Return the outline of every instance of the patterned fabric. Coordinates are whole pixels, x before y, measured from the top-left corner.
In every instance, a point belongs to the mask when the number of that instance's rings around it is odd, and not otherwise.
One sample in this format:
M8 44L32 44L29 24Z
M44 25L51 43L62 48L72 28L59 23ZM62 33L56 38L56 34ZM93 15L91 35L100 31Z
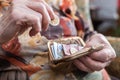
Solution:
M1 50L0 57L1 61L0 66L1 64L0 69L1 74L0 76L0 80L3 80L4 77L4 80L36 80L103 80L102 75L102 71L98 72L90 73L89 74L85 72L79 70L72 72L74 73L65 74L57 73L51 70L48 63L49 63L48 50L47 45L47 41L48 41L45 37L39 38L40 35L37 35L33 37L28 36L29 34L30 33L26 32L18 38L21 45L21 48L19 54L21 55L19 56L12 55L13 53L4 52L1 48L0 52ZM108 79L103 79L106 80L110 80ZM7 56L7 60L6 58Z
M77 36L77 35L81 37L85 36L84 35L85 30L90 32L89 27L84 25L84 22L80 16L80 15L77 11L76 14L74 16L70 14L65 12L65 14L62 10L62 9L58 11L57 12L58 17L59 15L60 20L60 24L56 26L52 26L50 25L47 31L45 31L41 32L41 35L43 35L47 37L49 39L54 39L62 37L64 37ZM56 10L55 11L56 13Z
M49 63L49 56L47 44L48 40L49 39L53 39L57 38L73 36L79 36L84 38L82 39L86 39L94 32L90 31L90 30L89 26L87 26L79 15L80 14L76 12L76 15L74 15L70 13L72 9L68 7L68 8L66 7L64 11L62 7L61 10L57 11L58 14L60 19L60 24L57 26L52 26L50 25L47 31L41 32L41 34L37 34L36 36L30 37L29 34L30 29L29 29L24 33L20 36L14 38L7 43L3 44L0 49L0 80L103 80L103 75L102 71L92 73L88 73L78 70L75 71L67 74L58 73L57 71L55 72L50 68ZM65 1L72 1L70 0L62 0ZM104 79L104 80L108 80L108 78ZM46 37L41 37L41 36L42 35ZM71 2L70 5L71 7ZM47 37L48 39L46 39Z

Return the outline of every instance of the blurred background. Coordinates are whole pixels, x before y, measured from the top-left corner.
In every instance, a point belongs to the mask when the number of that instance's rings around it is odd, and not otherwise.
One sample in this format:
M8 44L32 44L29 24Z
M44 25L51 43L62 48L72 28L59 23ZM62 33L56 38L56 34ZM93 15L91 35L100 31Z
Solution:
M99 32L103 33L105 35L110 36L114 36L119 37L120 35L120 26L119 28L120 22L119 16L120 14L120 0L90 0L90 8L91 18L93 23L94 29L98 31Z
M99 32L102 33L107 36L112 36L119 37L120 35L120 17L119 19L120 11L120 0L76 0L76 1L78 8L78 9L82 14L88 22L91 26L92 25L93 28ZM88 21L88 19L90 20L92 21Z

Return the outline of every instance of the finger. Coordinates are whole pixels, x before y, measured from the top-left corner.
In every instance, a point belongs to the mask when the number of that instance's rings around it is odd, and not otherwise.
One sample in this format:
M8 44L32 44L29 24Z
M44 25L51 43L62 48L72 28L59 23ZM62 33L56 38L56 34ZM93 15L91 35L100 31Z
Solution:
M24 25L19 26L21 25L17 25L20 27L22 26L22 27L19 32L19 36L20 35L27 30L29 26L25 23L21 23Z
M16 8L13 12L12 15L18 15L20 16L17 16L17 19L16 24L18 27L22 27L23 31L25 28L32 27L32 29L29 34L31 35L29 36L32 36L41 31L41 25L42 21L41 23L42 19L42 15L32 10L27 8L27 11L20 13ZM28 14L27 15L27 13L28 13ZM16 16L14 16L14 17L15 17ZM22 30L21 29L21 31L22 31Z
M103 49L99 51L89 54L89 55L92 59L105 62L110 60L116 57L115 51L113 49L110 44L104 36L100 34L95 34L97 35L92 36L90 40L86 42L86 43L85 47L89 47L99 45L103 45Z
M87 40L85 47L96 46L97 45L101 45L101 44L105 46L105 47L109 45L110 46L109 42L107 40L103 35L99 34L95 34L91 37L89 37L91 38Z
M84 57L79 58L79 59L82 63L93 71L99 71L107 66L110 62L109 61L107 62L103 62L105 63L93 60L89 57L86 56Z
M34 36L36 34L41 31L41 20L40 16L38 16L31 14L29 14L25 15L27 14L24 15L18 20L17 25L21 24L20 25L23 23L28 24L25 26L31 27L32 27L32 28L29 34L31 35L29 36ZM23 26L23 28L24 28L24 27Z
M110 45L106 38L101 34L97 34L99 33L95 34L88 39L86 43L90 43L91 45L91 43L95 45L96 44L101 44L99 43L104 44L109 44Z
M95 52L91 54L88 55L93 59L98 61L105 62L111 60L113 57L114 59L114 54L111 50L111 49L106 48L106 49L101 50L97 52Z
M32 3L29 4L28 7L40 13L40 15L41 13L43 18L42 19L42 24L43 30L46 30L48 27L49 23L51 19L50 20L50 16L47 10L45 5L44 4L39 2L38 4L38 2L34 2L34 4Z
M75 60L74 63L75 66L80 70L87 72L92 72L92 70L91 70L87 67L81 62L79 60Z
M32 29L31 30L29 34L31 35L29 36L34 36L35 35L41 31L41 27L40 20L41 22L40 18L39 18L36 16L31 16L32 19L28 22L31 22ZM33 17L34 17L34 18L33 19Z
M46 3L43 4L45 4L47 9L51 19L52 20L56 19L55 18L55 14L52 8Z
M51 5L50 7L44 0L33 0L41 3L43 3L45 5L48 12L50 16L51 20L55 19L55 14L52 8L51 9Z

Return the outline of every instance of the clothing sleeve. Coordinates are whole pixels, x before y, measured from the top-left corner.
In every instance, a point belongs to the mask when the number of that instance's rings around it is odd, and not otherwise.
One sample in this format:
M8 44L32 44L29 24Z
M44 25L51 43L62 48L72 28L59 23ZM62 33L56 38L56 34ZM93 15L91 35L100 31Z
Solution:
M84 41L85 41L91 37L93 35L97 33L98 32L90 30L90 26L86 23L85 22L84 20L84 39L83 37Z
M84 21L82 17L81 17L79 12L76 12L76 17L77 15L79 17L79 21L81 25L81 26L77 26L77 30L82 29L83 32L84 32L84 36L83 37L84 41L85 41L89 38L94 34L98 32L95 31L90 29L90 27L87 22ZM82 26L82 28L80 27Z
M11 10L9 8L6 12L5 10L5 14L4 12L3 16L0 17L0 44L2 44L9 41L10 40L15 36L20 29L20 27L16 27L16 23L15 20L13 20L10 14Z

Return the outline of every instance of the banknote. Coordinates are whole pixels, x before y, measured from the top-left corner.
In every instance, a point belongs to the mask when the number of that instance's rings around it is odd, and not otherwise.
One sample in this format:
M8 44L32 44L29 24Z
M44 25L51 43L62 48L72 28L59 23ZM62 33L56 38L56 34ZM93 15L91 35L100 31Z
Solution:
M71 54L70 51L70 46L65 44L63 44L63 47L64 55L67 56Z
M70 45L63 44L63 48L65 56L66 55L70 55L75 53L83 48L81 45L75 44L68 44Z
M58 58L60 59L64 57L63 49L63 45L58 43L57 46L57 50Z
M54 41L52 46L51 44L51 48L52 54L55 60L56 59L61 59L65 56L70 56L68 55L74 54L83 48L81 45L75 44L62 44L55 42Z
M64 54L63 56L63 49L62 44L61 44L54 42L52 46L51 45L52 52L54 59L59 59L63 58Z

